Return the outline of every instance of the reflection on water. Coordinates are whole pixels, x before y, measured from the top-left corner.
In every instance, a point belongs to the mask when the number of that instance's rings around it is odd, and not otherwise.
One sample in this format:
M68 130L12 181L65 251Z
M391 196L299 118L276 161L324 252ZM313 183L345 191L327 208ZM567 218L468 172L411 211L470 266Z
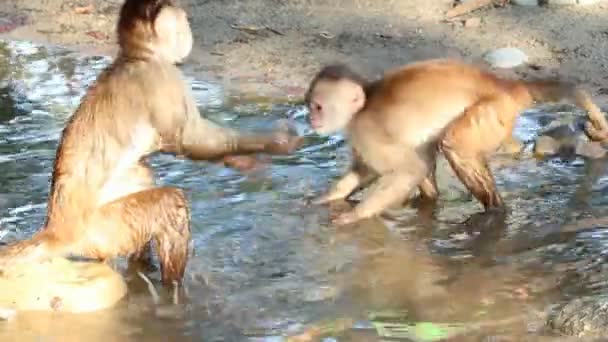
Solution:
M0 323L0 339L25 341L43 337L64 341L131 340L280 341L279 336L300 333L320 321L346 317L353 320L365 320L367 311L384 309L407 310L407 320L465 324L471 336L507 336L512 338L537 333L533 321L550 302L557 300L555 264L573 262L602 252L608 239L602 229L581 233L560 231L561 224L606 213L606 200L601 194L608 184L602 160L595 163L522 160L501 163L496 172L497 182L513 212L506 217L472 216L480 207L465 196L441 202L436 218L410 208L392 210L385 220L369 220L351 229L337 229L327 224L327 209L305 206L301 198L320 191L348 165L347 151L340 136L323 139L311 134L301 108L278 104L266 109L245 104L226 109L227 99L218 86L190 78L199 104L209 118L225 125L250 129L261 128L288 116L295 118L300 133L308 135L307 146L293 156L279 157L266 169L247 175L215 165L175 160L167 156L155 156L152 161L162 182L186 188L191 199L195 254L188 267L186 283L188 298L184 305L154 304L140 279L127 274L131 289L129 297L112 310L79 316L35 314L22 314L16 322ZM88 85L109 60L105 58L80 56L27 43L0 43L0 204L3 241L24 238L43 223L51 168L60 131ZM338 341L381 341L369 326L333 334ZM532 112L521 119L516 133L526 141L535 135L539 113Z

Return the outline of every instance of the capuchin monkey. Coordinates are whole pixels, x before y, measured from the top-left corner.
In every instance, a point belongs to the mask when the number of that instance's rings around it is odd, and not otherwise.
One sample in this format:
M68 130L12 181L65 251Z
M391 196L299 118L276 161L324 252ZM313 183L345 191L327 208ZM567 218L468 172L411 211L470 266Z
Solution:
M189 206L183 190L173 187L157 187L146 159L151 154L160 152L202 161L225 161L229 165L255 153L290 154L301 145L303 139L280 131L270 134L247 134L217 125L201 117L189 88L176 64L182 62L190 53L193 41L186 13L170 0L127 0L121 8L117 28L119 55L88 90L63 131L54 162L47 216L44 227L31 238L0 249L0 267L8 267L18 262L29 262L56 256L73 255L102 260L128 255L132 261L150 258L150 241L156 242L163 284L170 285L182 281L189 254L190 228Z
M436 152L442 151L456 175L487 211L494 210L504 211L504 205L486 161L488 155L495 152L511 136L517 116L536 101L540 102L571 101L588 112L588 120L585 125L585 133L592 141L605 141L608 137L608 123L598 107L592 102L588 94L574 85L556 81L527 81L503 79L489 72L463 62L447 59L436 59L412 63L387 72L382 79L370 82L346 66L337 64L324 67L313 79L305 96L311 126L318 134L327 135L343 130L353 152L352 168L326 193L311 202L320 204L348 197L355 190L375 181L368 195L352 210L341 214L334 219L335 224L347 224L379 214L391 205L404 202L418 187L422 199L436 200L438 193L435 177Z

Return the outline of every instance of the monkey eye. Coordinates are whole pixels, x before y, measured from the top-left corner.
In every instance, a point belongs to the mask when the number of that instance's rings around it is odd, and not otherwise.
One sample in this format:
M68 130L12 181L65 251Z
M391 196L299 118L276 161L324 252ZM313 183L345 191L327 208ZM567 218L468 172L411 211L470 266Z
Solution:
M317 102L313 102L312 104L312 108L317 111L321 111L322 110L322 106L321 104Z

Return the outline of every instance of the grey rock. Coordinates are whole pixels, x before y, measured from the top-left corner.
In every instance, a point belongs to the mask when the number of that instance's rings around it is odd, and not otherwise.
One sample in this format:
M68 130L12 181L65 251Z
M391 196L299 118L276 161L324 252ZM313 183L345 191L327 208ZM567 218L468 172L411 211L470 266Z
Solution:
M533 151L534 155L538 157L552 156L556 155L560 151L561 145L558 141L550 136L543 135L538 137L535 141Z
M493 50L487 53L483 56L484 60L492 66L499 68L512 68L524 64L528 62L528 57L522 50L515 48L509 47Z
M592 159L596 159L603 158L606 154L606 148L602 144L602 143L590 141L586 139L578 139L576 146L576 154L580 156Z
M593 296L581 298L577 298L557 308L553 314L548 318L548 326L566 335L580 337L604 337L608 335L608 296Z
M517 5L524 6L537 6L539 5L538 0L512 0L512 3Z

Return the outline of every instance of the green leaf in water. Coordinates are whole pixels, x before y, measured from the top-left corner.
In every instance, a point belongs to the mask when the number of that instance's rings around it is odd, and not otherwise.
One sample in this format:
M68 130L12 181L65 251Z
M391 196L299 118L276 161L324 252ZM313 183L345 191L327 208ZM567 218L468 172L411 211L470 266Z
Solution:
M448 324L442 324L426 322L412 323L394 323L372 322L379 336L384 338L401 339L409 339L422 342L429 342L436 341L457 335L463 332L464 328L462 325Z

